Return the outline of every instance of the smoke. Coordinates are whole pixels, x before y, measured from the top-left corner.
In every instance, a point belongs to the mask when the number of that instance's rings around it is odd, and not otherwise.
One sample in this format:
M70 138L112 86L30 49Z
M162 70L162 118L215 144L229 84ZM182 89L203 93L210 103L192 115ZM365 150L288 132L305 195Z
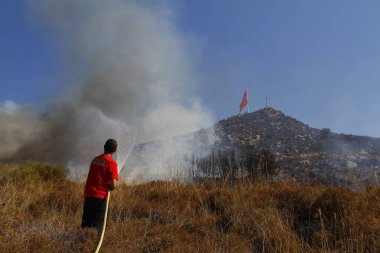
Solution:
M86 171L91 158L102 151L102 146L107 138L117 138L121 144L118 154L125 159L136 139L139 143L187 133L212 124L211 112L204 108L196 96L197 80L193 65L194 60L190 43L176 28L174 15L168 1L148 5L143 1L132 1L114 0L110 1L94 0L81 1L71 0L60 1L38 0L29 0L29 5L33 13L49 30L56 40L65 64L64 68L68 83L61 95L40 114L29 108L16 105L9 101L0 107L0 139L3 144L0 153L0 160L16 160L35 159L55 162L69 167L75 173ZM175 153L177 150L165 148L156 152Z
M42 134L44 125L39 119L38 116L32 108L25 106L23 107L16 104L11 101L7 101L0 105L0 141L2 144L0 147L0 157L7 157L15 155L17 156L17 151L21 148L23 144L27 143L33 140L33 136L37 136Z

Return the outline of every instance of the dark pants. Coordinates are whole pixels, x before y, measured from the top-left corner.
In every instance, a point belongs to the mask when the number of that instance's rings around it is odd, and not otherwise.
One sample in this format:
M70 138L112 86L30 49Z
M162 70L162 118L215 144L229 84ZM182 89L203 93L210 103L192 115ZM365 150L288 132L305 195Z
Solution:
M83 212L81 227L83 228L88 227L95 227L99 230L101 230L103 226L106 207L106 199L103 199L91 197L87 197L86 199L85 197Z

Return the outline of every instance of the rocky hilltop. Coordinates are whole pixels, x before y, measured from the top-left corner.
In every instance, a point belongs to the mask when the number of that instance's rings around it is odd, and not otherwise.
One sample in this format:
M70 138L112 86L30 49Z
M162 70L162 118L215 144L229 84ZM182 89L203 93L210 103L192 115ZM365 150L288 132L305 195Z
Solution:
M342 185L354 188L359 185L378 183L377 172L380 172L380 139L368 137L333 133L328 129L315 129L273 108L266 108L254 112L237 115L220 121L212 127L189 134L171 139L171 143L188 143L195 151L224 150L247 151L268 150L274 155L278 163L278 179L291 179L320 182L335 185ZM158 142L137 145L132 156L136 161L136 157L147 158L149 148L155 146Z
M354 188L356 184L377 183L377 174L380 170L380 139L368 137L333 133L328 129L315 129L273 108L265 108L252 113L248 113L231 117L217 123L214 127L217 138L216 146L222 148L244 150L258 150L263 149L268 150L274 154L279 164L280 177L289 177L302 180L321 181L336 185L346 185Z

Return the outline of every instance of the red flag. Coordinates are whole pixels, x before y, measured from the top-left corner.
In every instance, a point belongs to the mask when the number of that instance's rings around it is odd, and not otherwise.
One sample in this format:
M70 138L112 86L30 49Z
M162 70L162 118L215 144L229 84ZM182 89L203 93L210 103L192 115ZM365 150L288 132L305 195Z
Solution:
M248 103L248 99L247 90L245 90L242 100L242 101L240 105L240 113Z

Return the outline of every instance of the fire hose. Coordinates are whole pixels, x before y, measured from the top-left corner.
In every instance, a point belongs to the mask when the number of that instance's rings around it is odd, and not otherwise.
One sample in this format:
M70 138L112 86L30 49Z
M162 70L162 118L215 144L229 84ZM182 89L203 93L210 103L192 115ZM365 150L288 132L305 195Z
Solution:
M105 232L107 218L109 205L110 196L110 192L109 190L107 196L106 207L105 212L103 225L100 238L96 249L95 252L96 253L98 253L99 252L102 245L103 240Z

